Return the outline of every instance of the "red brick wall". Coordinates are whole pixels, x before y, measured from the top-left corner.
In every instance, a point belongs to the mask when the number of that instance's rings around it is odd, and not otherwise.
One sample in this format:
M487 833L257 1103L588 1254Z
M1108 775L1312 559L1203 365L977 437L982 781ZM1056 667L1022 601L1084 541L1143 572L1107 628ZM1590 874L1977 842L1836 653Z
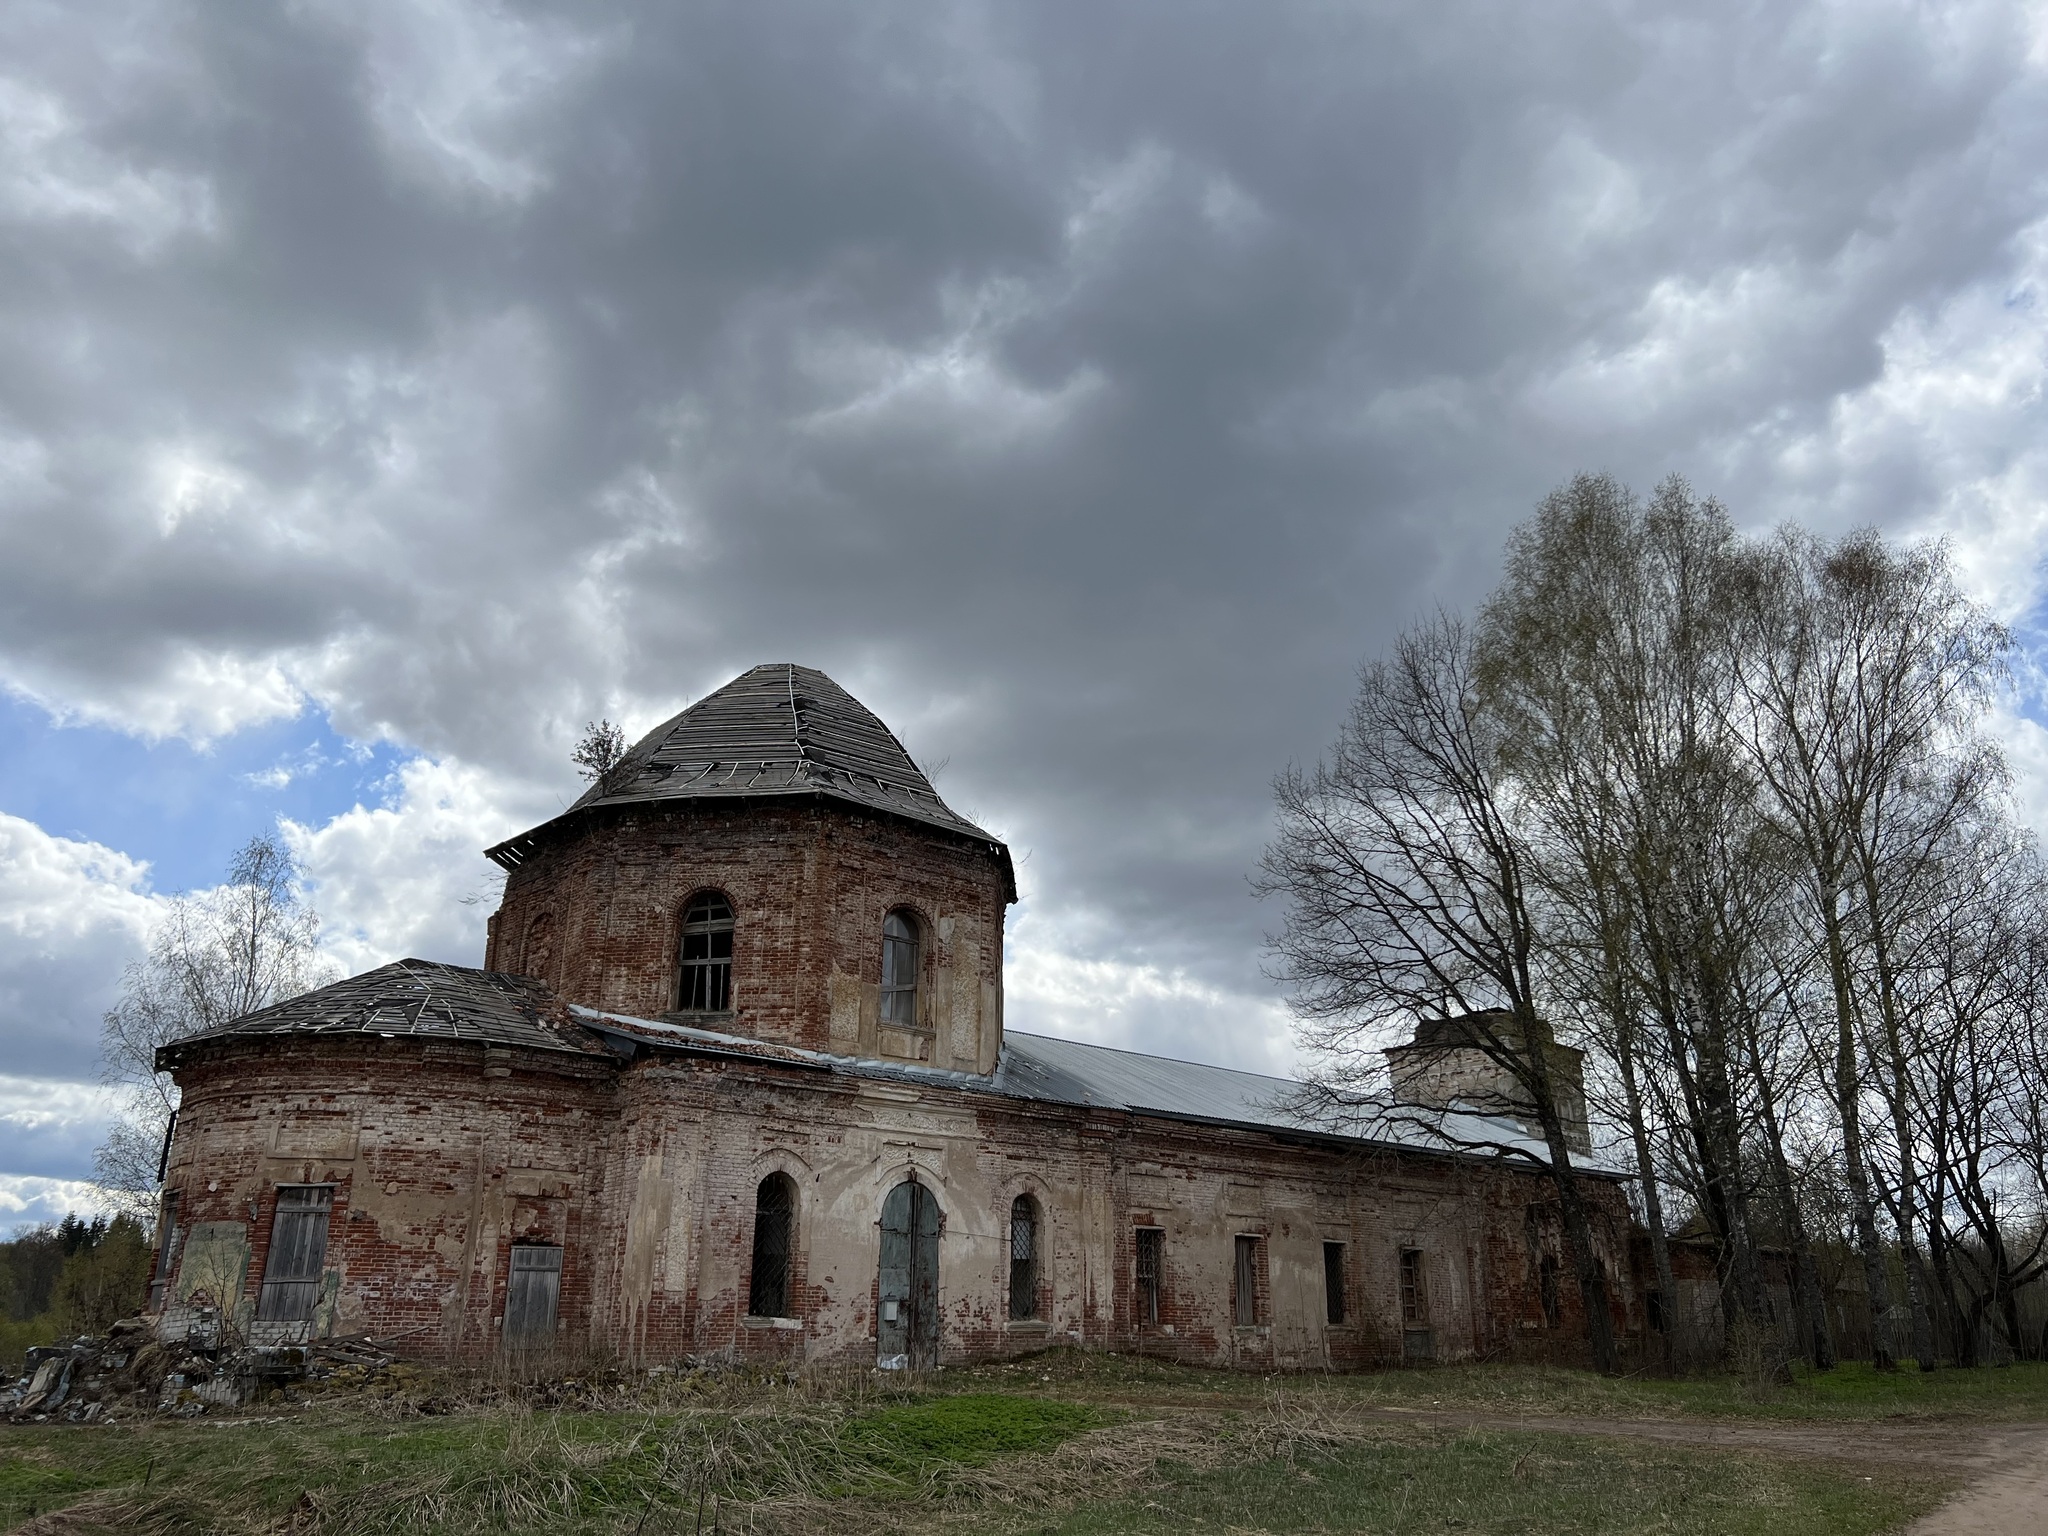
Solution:
M239 1299L255 1298L277 1184L326 1181L337 1189L327 1261L338 1283L336 1330L389 1336L418 1353L486 1353L498 1344L510 1243L526 1236L563 1244L562 1337L642 1358L873 1357L878 1212L889 1187L913 1174L935 1190L947 1222L939 1253L945 1358L981 1358L1068 1342L1248 1368L1349 1368L1402 1359L1398 1251L1425 1251L1437 1356L1584 1357L1576 1288L1566 1267L1559 1326L1544 1327L1535 1282L1553 1198L1546 1180L1494 1164L1369 1151L1113 1112L1003 1099L939 1082L918 1085L677 1054L622 1061L399 1039L304 1037L237 1042L200 1053L177 1073L185 1094L167 1185L179 1195L180 1222L242 1222L253 1249ZM791 1292L800 1327L746 1318L755 1190L769 1172L787 1173L799 1191ZM1008 1209L1020 1192L1041 1205L1041 1276L1051 1303L1042 1324L1014 1325L1007 1316ZM1133 1323L1135 1228L1165 1229L1161 1324ZM1588 1181L1618 1295L1617 1323L1627 1323L1626 1205L1616 1184ZM1231 1308L1236 1235L1260 1237L1259 1325L1237 1328ZM1347 1244L1347 1324L1325 1326L1322 1243Z
M878 987L883 916L897 906L917 912L924 932L922 992L945 1013L955 995L978 997L984 984L994 989L998 1027L1006 880L997 854L982 845L909 823L842 810L828 802L753 805L685 804L602 811L584 816L510 874L492 932L488 968L541 976L569 1001L643 1017L663 1014L676 1004L681 914L692 893L711 888L725 893L736 914L732 1029L763 1040L850 1052L851 1041L834 1042L831 1027L838 986ZM976 1063L951 1060L944 1017L938 1017L934 1063L976 1069ZM542 970L531 970L530 946L546 950ZM873 998L864 996L866 1034L873 1034ZM544 943L528 945L537 925L548 932Z

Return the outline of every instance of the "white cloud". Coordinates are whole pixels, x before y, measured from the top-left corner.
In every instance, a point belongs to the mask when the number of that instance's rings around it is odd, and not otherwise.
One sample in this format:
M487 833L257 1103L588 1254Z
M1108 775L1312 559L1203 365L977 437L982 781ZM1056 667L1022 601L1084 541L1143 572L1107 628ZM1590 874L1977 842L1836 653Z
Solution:
M398 769L391 803L373 808L359 805L316 828L284 822L288 843L305 865L324 926L323 948L349 975L407 956L481 965L486 922L497 901L496 871L482 856L482 849L542 818L500 779L466 763L415 758Z
M103 845L52 836L28 820L0 813L0 1038L11 1071L49 1078L90 1078L94 1072L100 1015L115 997L122 967L142 955L148 932L162 909L162 900L147 890L147 865Z
M67 1214L93 1215L110 1214L112 1210L98 1186L83 1180L0 1174L0 1232L9 1232L22 1227L57 1223Z

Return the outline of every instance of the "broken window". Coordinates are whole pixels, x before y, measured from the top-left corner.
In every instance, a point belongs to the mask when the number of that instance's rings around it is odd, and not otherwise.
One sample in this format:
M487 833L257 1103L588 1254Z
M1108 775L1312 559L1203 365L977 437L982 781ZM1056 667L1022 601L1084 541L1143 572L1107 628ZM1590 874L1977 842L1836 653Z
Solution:
M1259 1322L1257 1290L1257 1279L1259 1238L1240 1234L1235 1240L1235 1321L1238 1326L1253 1326Z
M280 1186L256 1316L259 1321L292 1322L311 1321L320 1298L333 1190L329 1185Z
M1425 1327L1429 1320L1429 1310L1423 1251L1417 1248L1405 1248L1400 1251L1400 1302L1402 1319L1405 1325L1412 1327Z
M533 1346L551 1341L556 1329L562 1256L561 1247L546 1244L516 1243L511 1247L503 1336L508 1346Z
M679 1011L725 1013L731 1008L731 974L735 922L730 904L718 892L704 892L692 897L686 905L681 931Z
M1029 1195L1020 1195L1012 1203L1010 1224L1010 1317L1014 1320L1027 1320L1038 1317L1039 1267L1039 1215L1036 1203Z
M1559 1326L1561 1313L1560 1273L1558 1259L1552 1255L1546 1254L1541 1257L1539 1268L1539 1298L1546 1325L1552 1328Z
M916 919L906 912L892 911L885 917L881 988L881 1020L886 1023L914 1027L917 1022L917 985L920 943Z
M1323 1246L1324 1272L1326 1295L1326 1320L1329 1325L1340 1326L1346 1322L1344 1244L1340 1242L1325 1242Z
M1135 1232L1135 1315L1139 1324L1156 1325L1160 1322L1163 1266L1163 1230L1156 1228L1137 1228Z
M758 1187L749 1294L749 1314L759 1317L787 1317L793 1315L790 1303L790 1286L795 1187L787 1174L775 1173L763 1179Z

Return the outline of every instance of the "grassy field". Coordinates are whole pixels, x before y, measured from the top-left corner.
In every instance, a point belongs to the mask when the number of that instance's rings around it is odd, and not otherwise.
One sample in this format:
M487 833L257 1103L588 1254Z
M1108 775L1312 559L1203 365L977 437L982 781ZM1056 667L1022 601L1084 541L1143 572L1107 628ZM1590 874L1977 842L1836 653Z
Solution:
M692 1532L985 1531L999 1533L1211 1532L1548 1533L1871 1533L1898 1529L1952 1486L1942 1471L1747 1450L1740 1453L1515 1427L1515 1417L1798 1419L1816 1423L1911 1418L1933 1423L2048 1419L2048 1368L1888 1378L1857 1369L1794 1384L1759 1402L1732 1381L1601 1380L1581 1373L1480 1367L1355 1377L1265 1379L1098 1356L1057 1355L904 1383L853 1373L784 1383L727 1376L590 1377L537 1389L407 1374L374 1393L259 1403L236 1415L0 1428L0 1529L77 1532Z

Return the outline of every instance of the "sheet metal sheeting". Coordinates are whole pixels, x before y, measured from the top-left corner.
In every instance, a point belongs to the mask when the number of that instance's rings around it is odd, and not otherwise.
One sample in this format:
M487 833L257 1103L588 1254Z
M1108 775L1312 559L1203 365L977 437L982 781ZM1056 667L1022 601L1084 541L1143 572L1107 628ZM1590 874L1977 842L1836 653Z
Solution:
M489 849L486 855L508 869L524 861L547 828L596 807L684 800L743 799L795 795L821 795L917 821L987 843L1008 857L998 840L948 808L882 721L820 671L783 663L756 667L653 730L562 816Z
M1485 1147L1516 1150L1547 1161L1543 1143L1512 1119L1455 1112L1441 1116L1385 1117L1347 1129L1302 1116L1288 1106L1297 1084L1290 1080L1009 1030L996 1072L985 1076L937 1068L848 1057L758 1041L663 1020L647 1020L571 1006L571 1017L621 1046L663 1048L822 1069L849 1076L928 1085L1211 1124L1335 1138L1444 1154ZM1628 1169L1617 1160L1595 1156L1573 1159L1590 1176L1625 1177Z
M416 1037L582 1053L591 1048L579 1030L562 1032L543 1019L550 997L545 985L527 978L408 958L291 999L164 1047L158 1054L158 1070L166 1069L190 1043L229 1036L266 1036L296 1034L356 1034Z

